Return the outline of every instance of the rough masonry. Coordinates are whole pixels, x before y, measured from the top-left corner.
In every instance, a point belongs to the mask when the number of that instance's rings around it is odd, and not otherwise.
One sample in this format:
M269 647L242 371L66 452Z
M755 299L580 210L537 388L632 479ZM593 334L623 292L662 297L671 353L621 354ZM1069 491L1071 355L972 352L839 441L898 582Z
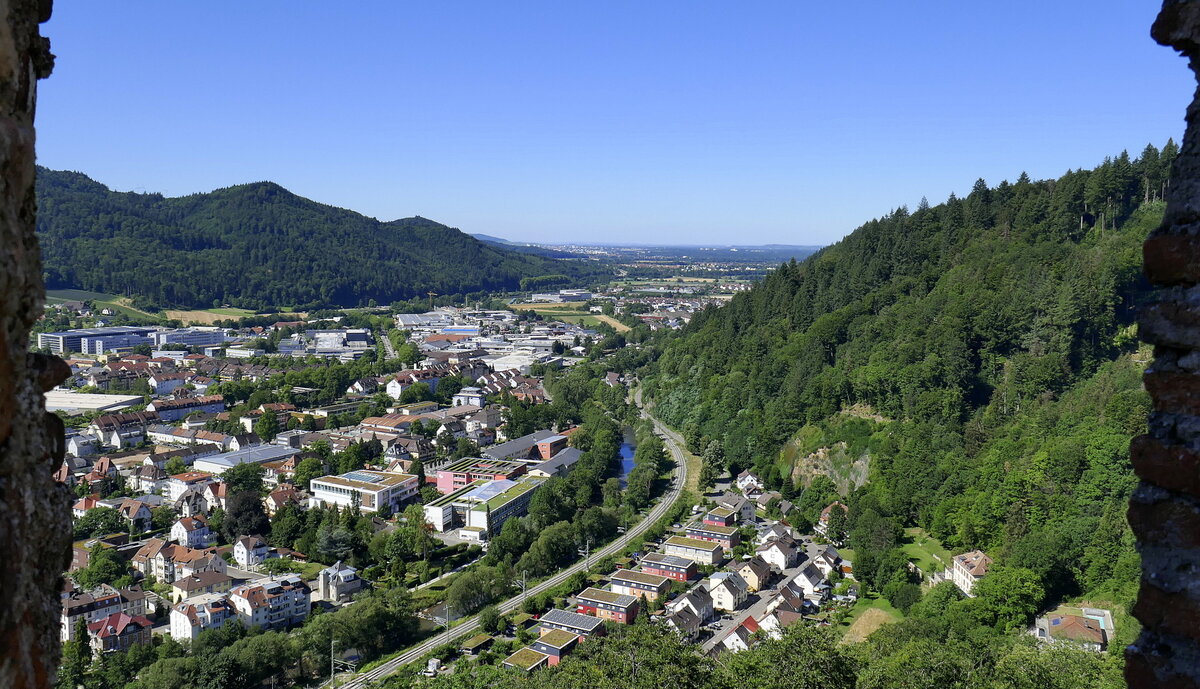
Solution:
M39 689L51 686L59 654L58 627L61 574L68 563L70 524L67 494L50 479L56 457L62 454L62 424L44 411L43 391L63 380L69 372L61 359L29 355L27 348L29 328L41 314L44 294L39 248L35 234L35 149L34 116L37 80L48 76L54 63L47 40L39 35L39 23L49 20L50 0L0 0L0 127L0 555L0 688Z
M1179 157L1174 162L1164 221L1144 244L1144 269L1148 278L1160 288L1153 301L1142 309L1139 319L1140 336L1155 347L1155 360L1143 379L1154 404L1147 434L1134 439L1131 448L1132 462L1141 481L1130 502L1129 517L1143 562L1142 579L1134 614L1144 626L1141 636L1127 650L1126 680L1132 688L1200 689L1200 91L1186 111L1186 129ZM1200 78L1200 1L1166 0L1151 32L1155 40L1184 54L1193 72Z

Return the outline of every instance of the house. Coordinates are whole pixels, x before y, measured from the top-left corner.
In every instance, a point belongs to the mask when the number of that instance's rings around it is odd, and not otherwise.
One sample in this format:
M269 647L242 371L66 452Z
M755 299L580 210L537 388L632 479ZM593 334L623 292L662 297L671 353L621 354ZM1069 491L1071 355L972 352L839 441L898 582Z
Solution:
M486 403L486 395L479 387L464 387L452 397L452 403L454 406L469 405L473 405L482 408Z
M985 576L993 560L979 549L952 557L951 578L955 585L968 597L973 597L973 589L976 583Z
M580 641L580 636L564 630L555 629L543 634L532 642L528 647L547 656L547 665L552 666L558 665L562 658L571 652Z
M723 646L727 651L736 653L741 651L748 650L753 643L753 636L760 631L760 627L757 621L748 615L738 626L733 629L723 638L721 642Z
M795 542L788 538L783 538L766 543L756 548L755 554L777 571L782 571L796 566L799 561L800 554Z
M278 629L302 623L309 613L310 605L310 588L295 574L256 580L252 583L239 586L232 589L229 598L233 604L239 618L246 627L260 627L268 629Z
M761 479L756 475L748 470L744 470L738 475L735 480L737 488L742 494L748 498L753 499L757 498L764 491L764 485Z
M731 550L740 544L740 534L737 528L732 526L716 526L701 522L688 524L685 530L686 536L692 539L720 544L723 549Z
M148 380L149 385L156 395L165 396L184 386L188 380L191 374L178 373L171 371L161 371L151 374Z
M734 611L742 607L745 603L749 595L748 583L736 572L721 571L710 576L706 583L706 587L712 599L714 608L719 610Z
M827 544L819 547L815 555L811 558L815 566L827 577L834 571L839 569L844 563L838 550L831 545Z
M781 589L788 588L802 593L805 598L816 600L823 600L830 588L821 572L810 561L804 564L800 571L785 582Z
M558 629L570 632L582 638L587 636L604 634L604 625L603 620L597 617L559 609L552 609L542 615L538 621L541 634L546 634L554 630Z
M667 539L664 543L665 554L689 558L700 564L707 565L715 565L723 561L723 549L721 544L687 537L676 536Z
M776 523L762 530L757 536L755 541L757 545L763 545L775 540L786 539L794 543L796 539L794 533L791 528L781 523Z
M714 616L715 612L714 602L712 597L703 585L698 585L689 592L667 603L666 608L669 614L673 614L681 610L687 610L697 617L702 625Z
M238 566L244 569L254 567L262 563L268 556L268 549L265 540L258 536L242 536L235 542L233 550L234 559Z
M767 510L772 500L782 500L783 498L782 494L777 491L770 490L761 493L754 501L758 509Z
M733 526L737 517L737 513L728 508L722 507L715 507L704 514L703 521L703 525L728 527Z
M98 497L92 496L86 496L73 503L72 510L73 516L77 519L83 517L87 512L100 506Z
M107 617L91 623L87 626L91 646L94 652L106 653L116 651L125 651L134 646L151 643L153 625L148 619L140 615L135 616L124 613L113 613Z
M1111 623L1111 615L1106 611L1092 610L1104 614L1095 616L1053 613L1036 619L1034 627L1034 636L1041 641L1072 645L1096 652L1101 652L1106 649L1109 639L1109 634L1106 629L1105 622Z
M318 574L318 595L320 599L333 602L348 600L356 593L363 589L364 581L359 577L355 568L345 565L339 560L333 565L321 570Z
M229 621L237 619L236 613L226 594L212 593L193 597L176 604L172 608L170 614L170 634L177 641L194 641L201 631L222 627Z
M741 521L752 521L755 516L755 503L742 496L727 492L713 500L717 505L734 511L739 515L738 519Z
M485 633L479 633L464 641L459 648L460 654L467 656L475 656L490 647L494 641L493 637Z
M528 673L548 665L549 655L537 651L529 647L523 647L510 655L502 662L502 666L518 669Z
M137 468L130 477L129 482L132 489L144 494L159 494L164 487L167 475L163 469L153 463L148 463Z
M843 516L848 515L848 507L839 501L835 501L824 508L820 514L817 524L814 525L814 530L821 535L827 535L832 513L835 509L841 511Z
M702 622L698 616L691 612L690 608L684 607L671 614L663 618L663 623L672 629L686 641L692 641L698 636L702 625Z
M124 613L131 616L145 615L145 594L138 586L119 590L107 585L102 585L91 591L67 591L62 594L62 607L60 631L60 639L65 642L76 640L76 626L82 619L86 625L106 618L115 613Z
M589 587L576 595L576 608L578 613L591 615L622 624L631 624L637 615L639 607L638 599L634 596L603 590L593 587Z
M751 592L757 592L767 587L772 575L771 565L757 555L750 559L742 561L735 570L746 583Z
M177 578L171 582L171 599L174 604L196 596L212 593L224 593L230 590L232 583L232 578L223 573L209 570L208 570Z
M179 518L171 528L170 539L188 548L207 548L211 542L213 537L207 518L202 513L194 516Z
M641 570L649 574L663 576L678 581L687 581L697 576L696 562L692 559L685 557L656 553L649 553L640 560Z
M277 488L268 495L264 502L266 511L268 515L273 517L283 506L288 504L301 505L305 504L305 496L298 490L289 484L281 484Z
M159 422L158 413L151 411L108 414L97 417L92 421L88 428L91 434L101 439L104 444L120 448L140 443L144 439L146 426Z
M224 510L227 506L228 491L228 487L226 483L222 481L206 484L203 490L203 496L209 510L220 509Z
M192 471L168 477L165 482L166 498L172 502L177 502L188 490L193 489L201 492L207 484L220 480L209 472Z
M645 596L647 600L656 600L665 594L672 579L661 575L621 569L610 575L611 588L613 592L633 596L638 598Z

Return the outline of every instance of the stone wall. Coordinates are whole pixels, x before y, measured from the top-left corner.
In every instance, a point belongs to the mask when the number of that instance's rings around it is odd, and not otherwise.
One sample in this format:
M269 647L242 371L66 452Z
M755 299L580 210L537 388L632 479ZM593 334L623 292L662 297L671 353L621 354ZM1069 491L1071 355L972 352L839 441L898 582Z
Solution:
M1131 449L1133 464L1141 481L1131 501L1129 517L1143 561L1143 575L1134 614L1144 625L1143 633L1127 651L1126 679L1131 687L1186 689L1200 689L1200 426L1200 92L1187 109L1185 137L1173 167L1164 222L1144 244L1144 269L1148 278L1160 288L1154 301L1142 310L1139 320L1141 338L1155 346L1155 361L1143 378L1154 405L1148 433L1133 440ZM1151 32L1157 42L1180 50L1200 79L1200 2L1166 0Z
M37 79L48 76L53 65L48 41L39 35L39 23L49 19L50 0L0 0L0 83L0 687L19 689L50 687L59 654L58 631L60 608L61 573L69 562L69 495L51 479L55 458L62 455L62 424L44 411L42 392L65 378L69 371L60 359L28 355L27 342L30 326L41 314L44 293L39 249L35 234L34 155L34 111Z

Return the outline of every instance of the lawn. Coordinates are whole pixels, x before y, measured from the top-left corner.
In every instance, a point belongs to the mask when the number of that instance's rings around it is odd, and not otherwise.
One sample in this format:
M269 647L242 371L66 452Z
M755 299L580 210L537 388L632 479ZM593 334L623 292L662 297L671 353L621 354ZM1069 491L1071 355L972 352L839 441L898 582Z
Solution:
M872 633L883 625L898 621L903 618L902 614L893 607L885 598L872 594L859 599L851 610L850 614L838 627L843 633L843 640L847 642L859 642L864 640Z
M926 577L935 572L942 571L950 566L952 555L937 539L929 535L922 529L918 527L905 528L905 535L909 542L903 545L902 549L908 558L920 568Z

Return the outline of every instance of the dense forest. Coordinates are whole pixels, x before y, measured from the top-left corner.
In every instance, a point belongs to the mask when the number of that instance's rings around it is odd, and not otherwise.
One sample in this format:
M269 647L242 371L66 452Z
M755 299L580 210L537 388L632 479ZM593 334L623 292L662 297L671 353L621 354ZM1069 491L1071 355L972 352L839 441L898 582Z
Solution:
M150 194L116 192L82 174L37 168L38 232L42 247L47 287L84 289L132 296L138 305L208 308L225 304L252 309L288 306L354 306L424 297L429 290L445 295L519 289L522 280L553 274L564 287L602 274L605 270L594 261L556 259L482 242L460 231L420 217L385 222L300 197L273 183L262 181L179 198Z
M803 529L838 495L850 507L840 540L854 552L856 577L904 612L931 595L908 569L905 547L916 533L938 539L953 553L981 548L996 560L991 576L1010 598L1002 602L944 600L944 616L916 636L945 642L958 619L1001 634L1027 625L1033 614L1069 600L1111 603L1120 619L1113 654L1136 633L1136 623L1124 613L1136 590L1138 561L1123 513L1135 481L1128 459L1129 440L1144 428L1149 402L1139 378L1150 353L1138 347L1133 311L1148 290L1140 271L1140 243L1161 218L1168 170L1178 148L1170 141L1162 150L1150 145L1135 159L1124 153L1091 170L1073 170L1057 179L988 185L980 179L967 197L897 209L802 262L785 264L727 306L702 312L680 333L655 343L656 362L641 370L661 416L682 430L695 451L717 466L705 472L753 470L800 507L790 518ZM916 640L888 647L894 655Z

